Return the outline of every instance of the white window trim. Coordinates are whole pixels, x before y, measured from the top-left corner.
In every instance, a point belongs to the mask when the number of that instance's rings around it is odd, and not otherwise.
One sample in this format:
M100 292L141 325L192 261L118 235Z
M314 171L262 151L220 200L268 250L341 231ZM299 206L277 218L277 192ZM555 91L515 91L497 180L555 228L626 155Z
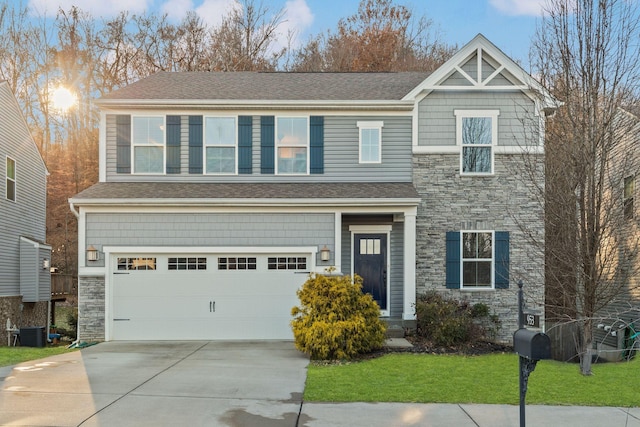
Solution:
M453 111L456 118L456 144L460 151L460 176L491 176L495 174L495 152L498 145L498 117L501 111L497 110L463 110L457 109ZM464 118L482 118L484 117L492 119L492 141L491 145L484 145L480 146L474 145L474 147L489 147L491 150L491 172L463 172L463 149L464 147L462 143L462 123Z
M216 116L211 115L203 117L203 169L205 175L226 175L226 176L238 174L238 116ZM207 118L234 118L234 146L228 144L222 145L212 145L208 146L206 139L206 126ZM208 172L206 168L207 168L207 147L222 148L229 148L233 146L235 154L234 171L226 173L214 172Z
M495 290L495 230L460 230L460 290L466 290L478 291L487 290ZM491 233L492 238L491 271L491 286L464 286L464 263L465 259L463 255L464 251L463 236L464 233ZM483 258L467 258L467 260L478 261L487 261Z
M382 164L382 129L384 125L384 121L357 121L356 125L359 129L359 164ZM366 161L362 159L362 131L366 129L376 129L379 131L378 150L378 154L377 156L378 160L374 161Z
M132 175L165 175L166 173L166 116L162 115L131 115L131 134L130 138L131 144L131 167ZM163 149L162 172L135 172L135 147L149 147L149 144L135 144L134 133L134 118L162 118L163 124L162 123L163 131L163 143L162 147Z
M5 161L5 187L8 181L12 181L14 186L14 199L8 198L8 187L5 188L5 199L12 202L17 203L17 161L13 158L9 156L6 156ZM13 161L14 167L14 172L15 174L14 178L10 178L8 174L8 170L7 166L8 160Z
M301 116L287 115L285 116L276 116L274 120L274 145L275 149L274 156L274 166L276 175L291 176L299 176L310 175L310 116ZM280 146L278 143L278 127L279 119L299 119L303 118L307 120L306 133L306 138L307 142L306 145L292 145ZM306 148L306 173L289 173L279 172L278 167L279 161L279 147L294 148Z

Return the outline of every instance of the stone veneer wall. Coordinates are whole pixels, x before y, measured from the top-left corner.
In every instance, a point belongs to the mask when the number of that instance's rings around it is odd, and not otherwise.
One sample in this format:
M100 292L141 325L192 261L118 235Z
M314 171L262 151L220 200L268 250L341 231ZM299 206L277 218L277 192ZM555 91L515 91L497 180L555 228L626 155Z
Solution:
M481 302L489 305L491 311L501 318L501 328L495 340L507 343L512 342L512 334L517 328L517 280L524 280L525 304L531 308L544 308L544 209L537 196L535 186L543 186L543 156L495 155L495 175L488 177L460 177L460 158L458 154L413 155L413 170L414 184L422 199L418 208L417 219L417 243L416 286L418 296L429 290L435 290L460 300L466 300L473 304ZM446 231L470 230L477 229L510 232L510 289L474 291L446 289L445 279L446 243ZM535 171L536 185L531 180L530 171ZM531 238L537 239L539 245L533 244ZM536 164L530 170L529 162ZM545 317L541 316L541 327Z
M78 339L82 341L104 341L105 337L105 280L103 276L97 276L95 277L79 277L78 290Z
M6 324L7 318L11 320L12 327L15 324L18 328L25 327L37 327L42 326L46 328L47 324L48 305L48 301L44 301L35 303L22 303L22 296L13 296L9 297L0 297L0 346L7 346L7 337Z

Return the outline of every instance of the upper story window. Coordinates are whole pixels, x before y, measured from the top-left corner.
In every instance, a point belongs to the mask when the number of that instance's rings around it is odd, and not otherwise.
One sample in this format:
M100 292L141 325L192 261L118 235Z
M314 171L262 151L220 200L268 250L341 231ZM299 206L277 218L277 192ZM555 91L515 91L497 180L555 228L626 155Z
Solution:
M134 161L134 168L133 173L140 174L163 174L165 170L165 126L164 117L160 116L154 116L150 117L132 117L132 146Z
M307 117L278 117L276 120L276 173L281 174L309 174L309 123Z
M487 231L462 231L462 288L491 288L493 283L492 273L493 269L493 232Z
M236 174L237 133L236 117L205 117L204 125L205 173L210 174Z
M624 219L632 219L634 216L634 204L635 182L635 176L629 176L624 179L624 186L623 205Z
M359 129L359 163L381 163L381 158L382 132L383 122L379 121L367 122L358 120L357 125Z
M488 175L494 173L494 150L497 143L497 122L499 111L495 110L455 110L457 126L457 142L461 149L461 161L460 166L461 174L470 175Z
M16 163L14 159L7 157L6 160L6 199L16 202Z

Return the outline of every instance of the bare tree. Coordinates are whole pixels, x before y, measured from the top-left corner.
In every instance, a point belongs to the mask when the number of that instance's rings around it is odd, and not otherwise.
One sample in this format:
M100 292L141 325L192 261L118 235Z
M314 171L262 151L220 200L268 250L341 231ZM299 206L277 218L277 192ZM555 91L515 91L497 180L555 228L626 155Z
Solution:
M622 109L631 101L638 88L640 48L638 44L639 16L637 3L624 0L548 0L532 49L534 71L553 95L565 103L548 127L546 140L547 162L546 220L547 226L547 305L549 316L578 323L581 332L580 351L581 373L591 375L594 320L602 310L624 292L633 272L629 263L637 250L637 244L621 246L624 224L621 220L621 177L636 173L614 151L621 137L629 133L632 121L621 118Z
M340 20L335 33L329 32L311 39L298 53L293 69L299 71L405 71L416 70L427 71L435 69L451 56L455 48L440 41L440 36L433 22L425 17L416 17L407 6L393 4L393 0L361 0L357 14Z
M220 26L211 31L212 43L209 53L209 69L213 71L256 71L260 70L271 71L277 68L279 59L286 53L284 49L277 50L274 43L277 35L277 30L284 18L284 9L271 14L269 9L261 4L256 4L254 0L242 0L236 8L232 9L229 16L225 17Z

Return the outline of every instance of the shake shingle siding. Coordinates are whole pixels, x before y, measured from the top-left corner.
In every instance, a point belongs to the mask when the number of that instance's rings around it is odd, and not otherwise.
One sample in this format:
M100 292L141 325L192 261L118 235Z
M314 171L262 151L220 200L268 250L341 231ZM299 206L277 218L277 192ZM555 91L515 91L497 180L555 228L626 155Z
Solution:
M418 131L418 145L433 146L456 146L456 121L455 110L499 110L498 123L498 144L502 146L516 146L526 144L538 143L537 134L534 130L540 125L538 117L533 114L534 104L532 100L523 94L515 94L511 92L492 92L479 94L470 92L436 92L431 94L420 103L419 108Z

